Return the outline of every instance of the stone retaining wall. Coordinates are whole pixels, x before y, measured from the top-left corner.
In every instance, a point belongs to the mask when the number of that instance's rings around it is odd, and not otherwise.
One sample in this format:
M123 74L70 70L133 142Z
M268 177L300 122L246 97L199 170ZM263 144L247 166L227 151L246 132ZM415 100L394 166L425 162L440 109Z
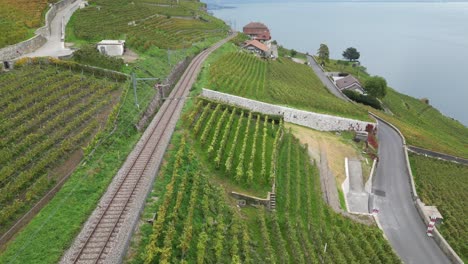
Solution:
M346 131L350 130L359 131L364 131L368 124L377 125L374 123L368 122L346 118L300 110L282 106L275 105L228 94L207 89L203 89L200 96L234 105L267 115L279 115L283 116L285 121L295 124L312 128L321 131Z
M33 37L25 41L5 47L0 50L0 61L12 60L25 54L30 53L36 50L46 43L47 38L50 34L51 30L50 26L51 22L54 18L59 10L65 6L76 1L77 0L62 0L51 6L51 7L46 14L45 19L46 25L36 30L36 36Z

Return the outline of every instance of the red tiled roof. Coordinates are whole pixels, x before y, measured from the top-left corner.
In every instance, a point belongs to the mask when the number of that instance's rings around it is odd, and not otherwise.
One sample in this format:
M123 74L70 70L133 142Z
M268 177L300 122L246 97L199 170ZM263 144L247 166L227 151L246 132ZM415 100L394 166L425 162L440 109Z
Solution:
M270 40L271 38L270 32L267 26L262 23L258 22L251 22L243 28L243 33L251 36L255 39L264 40Z
M269 50L267 46L266 45L262 43L257 40L249 40L251 41L246 41L244 47L251 46L253 46L265 52Z
M265 24L258 22L252 22L250 23L245 26L244 25L244 29L263 29L268 30L268 28Z

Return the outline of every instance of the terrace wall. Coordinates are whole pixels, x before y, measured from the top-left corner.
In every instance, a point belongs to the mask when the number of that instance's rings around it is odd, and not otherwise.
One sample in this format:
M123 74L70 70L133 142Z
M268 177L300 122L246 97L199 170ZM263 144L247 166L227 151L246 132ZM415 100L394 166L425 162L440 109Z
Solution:
M346 131L350 130L359 131L364 131L368 124L377 125L374 123L368 122L346 118L312 112L300 110L282 106L270 104L249 99L237 96L219 92L203 88L201 96L211 99L234 105L267 115L279 115L283 116L285 121L288 122L312 128L321 131Z

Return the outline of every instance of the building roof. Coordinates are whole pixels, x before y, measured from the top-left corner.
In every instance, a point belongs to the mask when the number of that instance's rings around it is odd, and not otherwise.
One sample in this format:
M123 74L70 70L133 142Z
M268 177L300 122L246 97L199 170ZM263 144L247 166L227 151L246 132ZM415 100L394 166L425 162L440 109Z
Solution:
M125 40L103 40L100 42L96 44L100 45L123 45L125 42Z
M336 82L336 86L341 90L348 88L354 85L356 85L362 88L361 84L360 83L354 76L350 75L349 75L345 77L337 80Z
M244 25L244 29L262 29L269 30L267 26L264 24L260 22L251 22L245 26Z
M244 47L252 46L257 48L258 49L262 50L263 52L267 52L269 50L267 46L266 45L262 43L257 40L248 40L250 41L246 41Z

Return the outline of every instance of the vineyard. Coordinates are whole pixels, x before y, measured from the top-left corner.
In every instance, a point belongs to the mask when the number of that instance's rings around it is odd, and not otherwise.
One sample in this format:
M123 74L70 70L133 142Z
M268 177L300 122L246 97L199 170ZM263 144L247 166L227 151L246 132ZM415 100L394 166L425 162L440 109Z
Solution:
M301 145L290 133L284 130L281 120L249 112L245 110L200 99L184 117L184 127L173 141L174 147L168 154L169 161L157 180L152 195L161 198L149 202L145 211L145 217L156 216L153 223L141 226L141 238L137 253L129 257L129 263L401 263L378 228L359 224L333 212L322 200L318 170L311 162L305 146ZM239 210L235 206L235 201L226 194L233 182L240 188L248 191L251 185L264 185L271 189L271 181L276 181L277 211L270 212L261 207L245 207ZM205 128L212 128L208 135L204 134ZM237 175L242 169L242 176Z
M125 39L130 47L144 52L153 46L165 49L178 49L191 47L193 43L201 42L209 38L226 36L227 28L222 21L210 16L200 10L202 4L196 1L180 1L180 5L174 2L170 4L165 1L147 1L139 0L130 2L123 0L114 1L106 0L95 0L90 7L77 11L70 22L67 33L70 38L92 42L97 42L103 39Z
M29 208L80 161L82 154L82 148L87 151L85 146L96 132L105 124L112 105L117 102L121 91L121 84L83 75L59 68L45 65L28 65L12 72L0 74L0 209L0 233L3 233L10 224Z
M434 159L418 155L412 154L410 156L411 166L415 180L417 192L423 202L429 205L436 205L444 218L443 223L439 229L441 233L450 245L465 262L468 260L468 246L466 242L468 239L468 233L466 227L468 225L467 216L468 218L466 207L467 207L468 195L466 191L468 187L468 166Z
M345 103L328 92L319 79L310 68L306 65L296 63L289 59L285 58L280 58L274 61L266 61L248 53L240 52L230 52L222 56L211 65L209 69L209 80L206 88L237 95L253 99L275 104L287 105L293 107L322 113L366 120L368 119L366 110L352 104Z
M387 94L383 101L388 107L394 115L390 116L378 111L371 111L395 125L402 131L409 144L465 158L468 158L468 128L459 122L445 116L432 106L412 97L399 93L392 89L387 89Z
M40 27L44 23L43 19L48 3L56 2L56 0L0 0L0 33L0 48L23 41L33 36L34 30Z

